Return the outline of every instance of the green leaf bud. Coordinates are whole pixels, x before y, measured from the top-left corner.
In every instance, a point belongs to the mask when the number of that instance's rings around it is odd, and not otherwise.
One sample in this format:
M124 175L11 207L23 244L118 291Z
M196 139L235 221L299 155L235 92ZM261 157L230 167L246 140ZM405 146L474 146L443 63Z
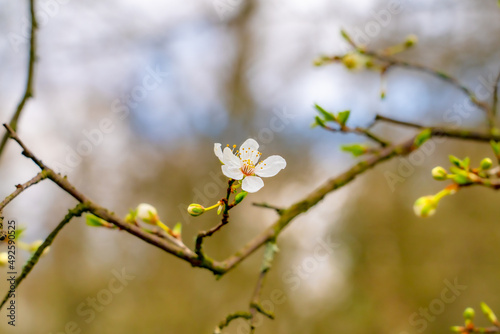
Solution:
M367 152L368 148L367 146L359 144L349 144L347 145L342 145L341 148L342 151L351 153L355 157L361 156Z
M496 325L498 324L498 320L496 316L489 306L485 303L483 302L480 304L481 306L482 311L488 319L492 324Z
M235 196L235 201L234 199L235 204L238 204L239 203L247 196L248 192L244 191L243 191L239 193Z
M419 133L416 137L414 141L414 145L417 147L419 147L429 139L431 138L432 132L430 129L425 129Z
M350 110L344 110L346 111L339 112L337 116L337 122L342 126L344 126L346 123L350 115Z
M493 165L493 163L491 159L489 158L484 158L481 162L480 164L480 168L483 170L487 170L491 168Z

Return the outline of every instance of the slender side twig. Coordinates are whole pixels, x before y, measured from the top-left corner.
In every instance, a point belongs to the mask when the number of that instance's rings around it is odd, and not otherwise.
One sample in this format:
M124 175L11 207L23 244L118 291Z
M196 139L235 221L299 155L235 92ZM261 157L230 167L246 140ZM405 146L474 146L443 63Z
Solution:
M229 203L229 199L232 192L232 186L235 181L236 180L230 179L228 181L228 186L225 198L221 199L220 203L224 206L224 210L222 216L221 222L219 224L207 231L203 231L199 233L196 238L195 245L195 252L199 258L204 258L205 254L203 253L202 248L203 238L211 236L229 222L229 211L235 206Z
M500 139L500 135L496 134L488 134L474 131L457 129L450 129L439 127L429 127L414 123L397 120L380 115L376 115L375 121L382 121L390 123L418 129L430 129L434 136L439 136L460 139L474 140L479 141L488 142L492 140L498 141Z
M498 91L500 83L500 71L495 81L495 83L493 89L493 95L492 112L493 116L496 116L498 107Z
M228 326L234 320L242 318L244 319L248 319L248 320L252 318L252 314L250 312L244 311L239 311L228 315L225 319L221 321L214 331L214 334L220 334L222 329Z
M252 295L249 306L249 312L241 311L229 314L214 330L214 334L220 334L222 329L227 326L228 326L231 321L239 318L243 318L249 320L250 330L250 334L253 334L255 330L255 319L258 312L273 320L275 317L273 313L264 309L260 300L262 288L264 284L266 275L271 268L273 259L278 249L275 240L270 241L266 242L266 247L264 252L262 264L257 282Z
M325 129L332 132L353 133L366 136L368 138L376 142L382 146L382 147L386 147L391 144L389 142L384 140L377 136L367 129L366 129L359 127L353 128L345 126L341 126L343 127L337 129L326 125L321 127Z
M16 189L13 193L8 196L1 202L0 203L0 212L15 198L22 192L28 188L29 187L47 178L46 174L42 172L40 172L34 177L25 183L23 184L16 185Z
M34 95L34 91L33 87L35 66L37 55L36 46L37 48L37 31L38 25L36 17L35 8L35 0L29 0L29 9L31 21L30 32L30 44L29 51L28 68L26 84L24 93L9 123L9 124L15 131L17 128L17 124L21 114L27 101ZM1 157L9 136L7 131L3 136L0 145L0 157Z
M266 247L264 253L263 260L257 283L254 290L250 304L250 313L252 314L252 318L250 320L250 327L251 333L254 333L255 327L255 317L257 312L258 312L271 319L275 318L274 314L270 311L265 310L262 306L260 301L261 291L265 281L266 276L270 269L271 269L273 260L275 255L278 250L275 240L273 240L266 243Z
M28 275L34 267L38 262L45 249L50 246L58 234L64 226L70 222L72 218L79 216L84 212L89 210L85 204L79 203L76 207L68 212L64 218L50 234L35 252L27 263L24 267L19 277L17 277L14 286L15 290L20 284ZM0 304L0 310L4 305L12 296L11 290L5 296Z
M281 215L285 209L277 207L270 205L266 203L252 203L253 206L265 208L271 209L276 211L278 215Z

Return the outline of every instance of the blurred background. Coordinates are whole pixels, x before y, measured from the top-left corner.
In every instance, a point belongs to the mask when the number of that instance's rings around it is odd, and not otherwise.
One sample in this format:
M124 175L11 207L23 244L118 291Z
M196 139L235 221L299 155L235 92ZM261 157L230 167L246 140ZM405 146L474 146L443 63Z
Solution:
M500 10L494 0L394 1L259 1L227 0L135 2L127 0L95 1L37 0L40 29L34 100L29 102L19 124L19 135L44 162L65 174L76 187L98 203L123 216L142 201L157 207L164 223L182 222L185 242L191 247L197 231L215 226L218 217L211 212L194 219L184 212L189 203L213 204L223 195L225 178L213 153L213 142L239 145L250 136L259 142L264 156L278 154L286 158L289 166L274 178L265 180L265 187L233 211L231 223L205 243L206 251L216 259L225 259L276 219L275 212L250 205L262 201L278 206L289 206L357 161L339 149L341 144L367 141L355 135L332 134L310 126L315 115L314 102L333 112L351 109L350 126L370 125L376 113L416 123L484 129L484 114L468 105L463 93L428 75L400 69L389 72L386 100L380 100L380 76L373 72L350 72L340 65L313 67L313 60L321 55L340 54L350 50L339 34L341 27L370 48L382 48L402 42L410 33L419 36L418 46L397 56L448 72L475 90L484 101L491 101L491 75L497 75L500 65ZM396 158L369 171L294 221L279 238L280 251L262 294L263 304L276 312L277 320L259 320L257 333L441 333L462 322L462 309L484 301L500 313L499 261L494 251L500 238L498 223L498 192L473 187L443 201L436 215L426 220L414 216L412 206L417 197L438 192L444 185L432 179L430 169L438 164L448 168L447 155L471 156L473 166L490 153L489 145L447 139L433 144L415 160ZM89 228L82 217L69 223L18 291L16 328L9 327L3 309L0 332L14 333L209 333L228 313L247 309L260 266L261 250L217 282L209 271L197 269L123 232ZM0 115L3 123L9 120L26 84L28 2L0 0ZM48 180L24 192L5 209L4 216L27 228L22 241L44 239L76 202ZM38 172L36 166L21 155L19 147L10 142L0 164L2 199ZM414 130L382 125L374 127L378 134L396 142L412 136ZM121 272L127 273L121 291L110 292L110 282ZM224 333L249 333L244 321L235 321ZM6 269L1 269L0 291L7 291ZM16 257L19 270L30 254L21 251ZM398 183L388 182L388 175L398 175Z

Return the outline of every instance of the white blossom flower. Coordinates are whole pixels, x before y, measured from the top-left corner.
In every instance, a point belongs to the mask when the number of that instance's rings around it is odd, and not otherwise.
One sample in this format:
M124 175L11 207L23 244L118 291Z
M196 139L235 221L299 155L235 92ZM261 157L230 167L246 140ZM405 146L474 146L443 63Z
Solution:
M264 187L264 183L261 177L270 177L275 176L278 172L286 167L286 163L285 159L277 155L273 155L258 163L261 154L258 150L259 144L252 138L246 140L236 152L233 152L237 145L233 145L233 149L227 147L222 150L220 142L214 145L214 153L222 163L222 171L225 176L235 180L242 180L242 190L253 193Z

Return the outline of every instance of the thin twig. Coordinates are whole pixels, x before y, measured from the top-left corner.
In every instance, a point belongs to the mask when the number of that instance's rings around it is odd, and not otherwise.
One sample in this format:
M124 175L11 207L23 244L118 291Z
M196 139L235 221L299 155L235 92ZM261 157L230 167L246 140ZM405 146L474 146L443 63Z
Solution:
M492 140L499 141L500 139L500 135L496 134L488 134L474 131L458 129L451 129L439 127L429 127L422 125L414 123L397 120L380 115L376 115L375 121L382 121L390 123L418 129L424 129L426 128L431 130L432 135L437 136L453 138L460 139L481 141L488 142Z
M36 46L37 48L37 31L38 25L36 17L35 8L35 0L29 0L29 9L31 21L30 32L30 42L27 77L25 89L24 93L9 123L12 129L16 130L18 121L26 103L30 98L34 96L34 90L33 86L35 66L37 55ZM9 136L7 131L2 138L0 145L0 157L1 157Z
M222 329L228 326L232 321L240 318L247 319L251 319L252 317L251 313L246 311L240 311L228 315L225 319L221 321L214 331L214 334L220 334Z
M201 258L205 257L204 252L203 254L202 248L203 238L211 236L229 222L229 211L235 206L228 203L230 196L232 192L232 186L235 181L236 180L230 179L228 181L228 187L226 193L226 197L220 200L220 204L224 206L224 210L222 214L222 218L220 223L207 231L203 231L199 232L196 238L195 245L195 253Z
M259 207L266 208L274 210L280 215L283 213L284 209L282 208L277 207L270 205L266 203L252 203L253 206Z
M64 218L50 234L35 252L27 263L24 267L19 277L17 277L14 286L14 290L19 286L21 282L25 279L34 267L38 262L45 249L50 246L60 231L66 224L70 222L73 217L80 216L83 212L88 211L88 207L85 204L79 203L76 207L68 212ZM0 310L4 305L12 296L11 292L13 289L12 289L6 294L4 298L0 304Z
M25 183L16 185L16 189L13 193L8 196L1 202L0 203L0 212L15 198L22 192L28 188L29 187L47 178L46 174L42 172L40 172L34 177Z
M351 133L353 133L365 136L381 145L382 147L386 147L391 144L387 141L386 141L375 135L367 129L362 128L360 127L352 128L347 126L343 126L338 129L337 129L326 125L321 127L325 129L332 132Z
M265 280L267 274L271 268L274 257L278 249L276 245L275 240L273 240L266 243L266 247L264 252L262 264L257 283L254 290L251 300L250 305L250 313L252 314L252 318L250 320L250 327L251 333L254 333L255 327L255 321L256 313L258 312L271 319L274 319L275 317L273 313L264 309L261 304L261 291L263 287Z
M496 78L493 91L492 113L495 117L497 112L498 106L498 91L500 83L500 71Z
M386 64L383 67L383 72L387 73L392 68L396 66L429 74L442 80L450 84L465 93L472 103L485 112L489 128L494 130L495 126L495 111L486 103L478 100L473 91L463 84L457 79L441 71L439 71L423 65L406 61L400 60L390 56L382 54L376 51L367 50L364 46L357 45L347 33L342 29L342 35L351 46L359 53L374 58ZM335 62L342 61L343 57L337 56L332 56L329 61Z

